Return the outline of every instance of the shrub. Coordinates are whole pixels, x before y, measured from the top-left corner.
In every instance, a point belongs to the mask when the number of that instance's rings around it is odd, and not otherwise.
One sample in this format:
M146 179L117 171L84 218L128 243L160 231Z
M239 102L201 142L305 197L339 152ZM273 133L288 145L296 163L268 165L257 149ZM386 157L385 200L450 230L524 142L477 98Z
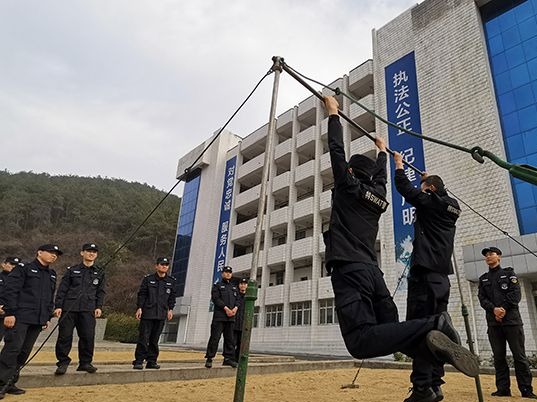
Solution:
M395 352L393 355L395 361L402 362L412 362L412 358L400 352Z
M131 316L121 313L109 313L106 317L108 318L104 339L128 343L136 343L138 336L138 320Z

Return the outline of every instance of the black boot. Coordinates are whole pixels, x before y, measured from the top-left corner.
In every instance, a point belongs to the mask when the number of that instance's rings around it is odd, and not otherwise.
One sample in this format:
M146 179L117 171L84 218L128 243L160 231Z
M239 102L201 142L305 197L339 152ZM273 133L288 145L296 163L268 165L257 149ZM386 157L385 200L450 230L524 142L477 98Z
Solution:
M410 396L403 401L405 402L435 402L436 395L430 387L414 387L410 389L412 392Z
M436 330L432 330L427 334L426 339L427 345L432 354L440 361L448 363L454 366L457 370L470 377L475 377L479 375L479 361L477 357L465 348L454 342L444 333Z

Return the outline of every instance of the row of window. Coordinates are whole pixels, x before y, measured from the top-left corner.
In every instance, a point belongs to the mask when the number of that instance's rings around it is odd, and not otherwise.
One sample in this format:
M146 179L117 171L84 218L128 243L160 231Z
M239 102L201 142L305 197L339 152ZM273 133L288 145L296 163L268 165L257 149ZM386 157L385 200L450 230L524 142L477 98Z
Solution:
M311 301L304 301L290 304L290 309L289 326L306 326L311 325L311 311L312 313ZM338 324L337 315L335 309L334 298L330 299L323 299L319 300L319 316L318 325ZM283 327L283 304L265 305L265 314L264 327ZM259 316L260 310L258 305L254 310L253 325L254 329L259 326Z

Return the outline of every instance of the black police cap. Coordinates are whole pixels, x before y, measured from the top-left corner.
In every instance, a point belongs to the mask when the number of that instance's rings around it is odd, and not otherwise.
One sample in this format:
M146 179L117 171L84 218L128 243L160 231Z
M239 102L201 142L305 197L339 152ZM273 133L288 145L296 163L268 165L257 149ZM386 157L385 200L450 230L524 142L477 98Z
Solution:
M244 278L243 278L238 282L241 283L248 283L248 279Z
M484 248L481 252L481 254L485 257L488 252L492 252L495 253L500 256L502 255L502 251L499 249L495 247L486 247L488 248Z
M232 272L232 267L228 266L225 266L222 271L225 272L231 272L232 274L233 270Z
M156 264L163 265L169 265L170 263L168 258L164 257L160 257L156 259Z
M4 262L7 263L14 265L17 265L23 262L22 261L20 258L16 257L7 257Z
M99 251L98 246L94 243L86 243L82 245L82 251Z
M45 244L38 247L37 251L45 251L53 253L55 253L58 255L62 255L63 253L60 249L58 245L52 244Z

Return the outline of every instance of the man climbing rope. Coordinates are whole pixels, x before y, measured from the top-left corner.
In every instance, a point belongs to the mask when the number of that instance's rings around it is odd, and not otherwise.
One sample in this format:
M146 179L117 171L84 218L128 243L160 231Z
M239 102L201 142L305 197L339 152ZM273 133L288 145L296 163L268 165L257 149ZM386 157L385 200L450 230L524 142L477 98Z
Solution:
M414 234L413 249L408 279L407 310L406 320L426 317L447 311L450 288L449 274L453 274L451 258L453 252L455 233L455 224L461 213L458 202L447 194L443 181L439 176L423 174L421 182L421 188L415 188L410 181L405 173L402 154L396 152L394 156L395 166L395 185L398 191L415 210ZM444 372L443 365L435 365L416 356L412 363L412 373L410 377L413 387L413 393L418 397L422 395L430 395L432 390L436 395L436 402L443 399L442 387Z
M375 244L380 216L387 209L386 192L386 145L381 137L374 141L380 150L376 162L363 155L353 155L347 163L345 155L341 124L339 120L337 99L325 96L325 106L329 114L328 138L334 182L330 228L325 234L327 270L333 272L331 277L340 327L348 352L356 358L368 358L388 355L398 351L437 364L448 362L468 376L478 376L479 364L476 357L460 345L460 338L447 313L398 323L397 309L383 279L383 274L377 264ZM433 393L426 398L409 400L408 402L433 402L437 396Z

